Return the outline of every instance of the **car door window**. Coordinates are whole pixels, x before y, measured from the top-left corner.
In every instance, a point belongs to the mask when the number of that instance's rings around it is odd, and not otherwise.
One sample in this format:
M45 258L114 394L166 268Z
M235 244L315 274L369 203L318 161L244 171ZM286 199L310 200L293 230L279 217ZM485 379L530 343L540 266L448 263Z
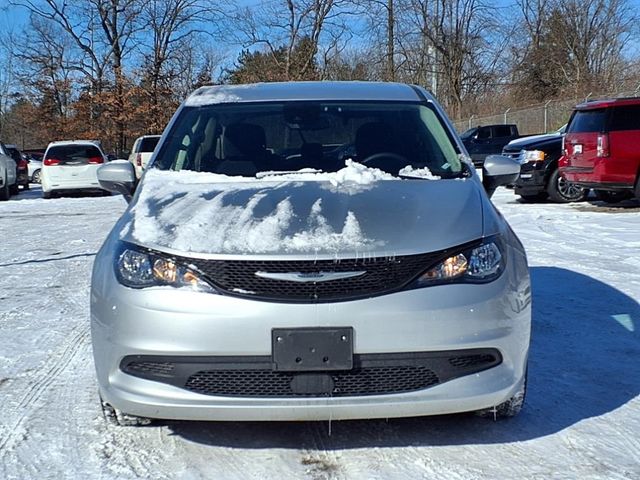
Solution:
M490 138L491 136L491 130L488 128L481 128L478 130L477 139L480 140L486 140Z
M617 131L640 130L640 105L634 105L632 106L621 106L612 109L612 115L610 127L609 131Z
M500 125L494 127L494 133L493 137L507 137L511 136L511 127L508 125Z

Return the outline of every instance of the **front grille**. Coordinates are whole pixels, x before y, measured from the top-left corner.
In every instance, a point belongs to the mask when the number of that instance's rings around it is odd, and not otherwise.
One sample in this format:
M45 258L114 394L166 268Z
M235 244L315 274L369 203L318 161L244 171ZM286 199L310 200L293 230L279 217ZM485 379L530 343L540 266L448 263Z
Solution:
M178 260L199 270L217 288L230 295L273 301L311 303L318 302L343 301L380 295L401 289L438 261L448 256L452 249L432 253L404 256L332 260L292 261L213 260L182 257L177 257ZM366 271L362 276L319 282L299 282L257 277L255 272L312 274L323 272L357 272Z
M268 398L325 397L366 396L404 393L424 389L463 376L482 371L500 364L503 358L496 349L474 349L448 352L419 352L396 354L370 354L354 355L354 369L344 371L306 372L276 371L272 369L271 357L163 357L133 356L122 359L121 368L127 374L172 385L200 394L216 396ZM319 391L310 392L297 390L296 381L300 376L313 377L326 387ZM167 374L167 365L173 365L172 374Z
M366 368L345 372L328 374L333 382L333 390L323 395L334 397L376 395L408 392L422 389L439 383L439 379L434 372L423 366L400 366L396 367L378 367ZM207 395L254 397L278 397L317 396L317 394L302 393L293 391L291 385L296 374L270 371L224 371L211 370L198 372L190 377L185 386L187 390Z
M137 362L129 364L129 368L132 372L136 372L142 374L148 374L156 376L169 376L173 375L174 369L174 364L165 362L164 363L154 362Z
M519 162L521 162L521 154L522 150L520 149L516 151L512 151L504 150L502 151L502 155L513 159Z

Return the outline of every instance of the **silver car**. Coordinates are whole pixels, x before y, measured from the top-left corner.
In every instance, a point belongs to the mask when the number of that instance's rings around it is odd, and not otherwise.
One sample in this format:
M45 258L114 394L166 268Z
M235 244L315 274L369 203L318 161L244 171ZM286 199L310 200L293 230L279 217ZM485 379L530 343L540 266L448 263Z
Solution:
M137 189L134 167L125 160L102 166L97 174L102 188L124 194L131 204L109 235L95 259L91 291L91 319L93 350L103 410L107 418L118 424L138 424L153 419L226 420L312 420L398 417L477 411L496 417L514 416L524 402L531 319L531 290L524 248L486 195L499 185L514 182L520 165L504 156L489 157L481 180L443 110L424 88L400 84L349 82L305 82L201 87L185 101L167 127Z

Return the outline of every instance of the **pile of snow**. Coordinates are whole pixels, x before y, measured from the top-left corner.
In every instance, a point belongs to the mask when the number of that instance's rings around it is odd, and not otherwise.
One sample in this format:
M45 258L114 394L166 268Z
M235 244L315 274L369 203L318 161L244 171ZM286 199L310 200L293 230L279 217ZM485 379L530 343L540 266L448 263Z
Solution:
M406 177L413 177L422 179L433 180L440 180L442 177L434 175L427 167L418 169L414 169L410 164L399 171L399 175Z
M209 173L148 171L140 195L133 209L133 222L127 225L120 234L123 239L132 234L134 239L145 244L162 245L176 250L206 253L233 253L304 252L357 250L373 246L383 246L384 242L366 238L353 211L347 211L341 230L333 228L322 212L322 199L317 199L306 214L296 213L289 196L274 203L275 191L294 185L299 185L298 181L321 180L336 185L347 183L369 184L382 179L394 179L391 175L352 162L339 172L329 173L309 173L261 178L233 177Z
M345 159L345 167L335 172L319 172L313 169L304 169L294 172L288 172L284 174L278 174L278 172L265 172L274 174L272 176L267 174L260 177L266 180L283 180L328 182L335 186L339 186L347 184L362 185L369 185L382 180L397 180L397 177L376 168L372 168L356 162L351 159Z

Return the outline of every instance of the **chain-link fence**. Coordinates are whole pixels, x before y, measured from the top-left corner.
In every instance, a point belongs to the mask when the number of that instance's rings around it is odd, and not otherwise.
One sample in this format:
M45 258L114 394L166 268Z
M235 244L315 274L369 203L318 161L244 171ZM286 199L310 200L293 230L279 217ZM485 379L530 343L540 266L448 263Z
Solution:
M461 133L470 128L483 125L500 124L517 124L520 135L526 135L553 131L558 129L567 122L572 111L576 104L589 100L635 96L640 95L640 84L635 91L628 91L602 95L595 97L591 95L586 98L581 98L569 100L549 101L545 103L516 109L508 109L500 113L484 116L477 116L473 115L466 119L460 119L454 122L456 129Z

